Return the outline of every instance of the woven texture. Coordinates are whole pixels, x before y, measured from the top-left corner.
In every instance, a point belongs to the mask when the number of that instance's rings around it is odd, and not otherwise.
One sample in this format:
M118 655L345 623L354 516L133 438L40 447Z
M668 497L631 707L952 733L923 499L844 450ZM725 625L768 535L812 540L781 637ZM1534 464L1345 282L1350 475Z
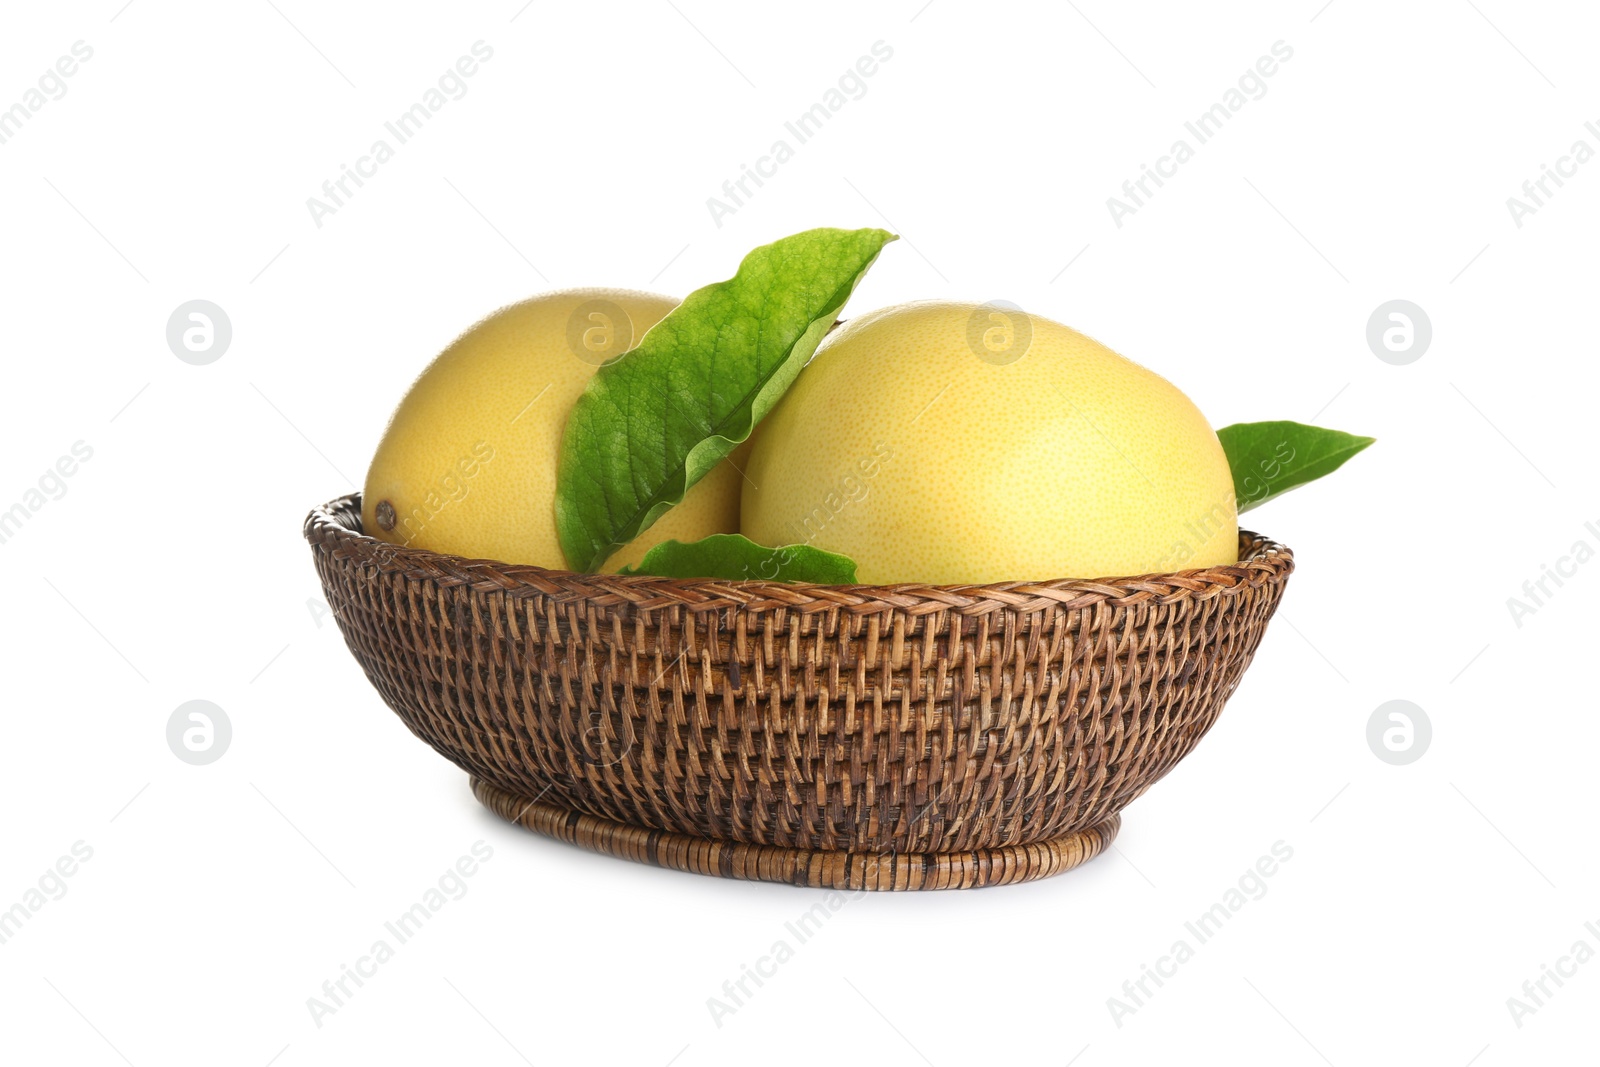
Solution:
M505 792L475 777L472 791L486 807L511 823L602 854L682 871L737 879L781 882L801 886L847 890L922 890L975 888L1033 880L1063 872L1094 858L1110 844L1120 827L1119 815L1086 830L1045 841L947 853L855 852L732 843L629 826L559 808Z
M1294 566L1288 548L1242 532L1238 565L1114 580L1022 582L972 586L816 586L580 574L466 559L389 545L361 534L358 494L313 510L304 524L322 584L349 646L378 692L411 730L493 792L605 823L720 843L835 852L945 854L1066 840L1085 831L1115 833L1114 815L1172 768L1212 725L1249 663Z

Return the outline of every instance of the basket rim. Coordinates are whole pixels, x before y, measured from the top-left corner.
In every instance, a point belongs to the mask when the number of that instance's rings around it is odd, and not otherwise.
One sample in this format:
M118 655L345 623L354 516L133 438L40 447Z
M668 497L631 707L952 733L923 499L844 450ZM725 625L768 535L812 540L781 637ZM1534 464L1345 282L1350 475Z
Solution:
M839 609L860 613L897 609L915 614L951 610L967 616L999 609L1030 611L1050 608L1079 609L1102 603L1114 606L1212 599L1286 581L1295 567L1292 550L1256 532L1240 529L1240 561L1234 564L1131 576L946 585L920 583L833 585L705 578L682 579L647 575L590 574L453 555L386 542L361 531L361 492L352 492L313 508L304 521L303 534L315 549L340 562L374 567L381 573L517 596L545 596L560 601L583 601L599 606L629 603L641 608L682 607L694 610L785 608L806 613Z

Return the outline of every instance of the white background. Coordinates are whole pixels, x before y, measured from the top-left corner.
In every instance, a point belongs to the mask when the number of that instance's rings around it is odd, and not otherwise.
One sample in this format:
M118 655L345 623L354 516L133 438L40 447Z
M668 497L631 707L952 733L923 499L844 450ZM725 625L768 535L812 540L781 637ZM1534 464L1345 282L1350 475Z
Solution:
M15 904L79 840L94 854L0 951L0 1059L81 1064L730 1063L1532 1063L1592 1059L1600 961L1586 964L1518 1027L1506 1002L1600 923L1594 817L1596 563L1586 564L1518 627L1506 601L1595 531L1593 261L1600 163L1589 164L1518 228L1505 202L1600 119L1592 10L1501 1L1184 4L812 3L463 4L316 5L297 0L15 5L0 36L0 107L10 106L79 39L94 55L0 150L5 391L0 510L16 503L80 439L94 454L0 551L6 586L0 909ZM1127 812L1116 850L1070 874L1021 887L853 898L719 1028L706 1005L821 894L661 871L588 854L500 824L470 797L465 776L407 733L367 684L324 609L300 526L310 506L357 487L388 412L426 359L487 310L546 288L603 284L681 293L729 274L750 247L814 225L887 226L900 233L856 295L855 311L919 297L1006 299L1089 332L1180 384L1217 425L1275 417L1314 421L1380 439L1335 477L1247 517L1294 548L1301 568L1244 684L1200 749ZM319 1028L307 1002L480 839L494 855L432 922ZM1137 213L1115 226L1105 203L1281 39L1294 58ZM320 229L305 204L480 39L494 58ZM894 54L821 132L719 228L705 205L881 39ZM1294 858L1120 1027L1107 1005L1281 839ZM189 767L167 750L167 717L189 699L214 700L233 721L233 744L216 764ZM235 337L215 364L188 366L166 347L167 316L196 297L225 308ZM1400 297L1427 310L1433 345L1410 366L1381 363L1364 340L1372 309ZM1426 709L1434 741L1417 763L1391 767L1367 748L1367 718L1391 698Z

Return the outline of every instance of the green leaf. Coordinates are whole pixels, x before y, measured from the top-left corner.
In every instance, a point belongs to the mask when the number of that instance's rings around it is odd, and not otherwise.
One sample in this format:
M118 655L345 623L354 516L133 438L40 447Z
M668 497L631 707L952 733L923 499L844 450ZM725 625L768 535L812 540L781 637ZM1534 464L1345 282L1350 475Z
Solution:
M1372 443L1376 439L1290 421L1268 421L1230 425L1217 432L1230 465L1239 512L1243 513L1285 492L1331 473Z
M624 567L617 573L633 575L645 574L673 578L708 578L732 580L757 580L827 584L853 584L857 582L855 561L802 543L773 549L762 546L739 534L715 534L691 543L667 540L651 548L636 567Z
M561 450L555 506L557 532L567 563L575 571L593 571L681 500L688 488L743 442L788 389L879 252L895 236L879 229L815 229L787 237L748 253L733 278L698 289L644 335L638 347L598 370L568 416Z

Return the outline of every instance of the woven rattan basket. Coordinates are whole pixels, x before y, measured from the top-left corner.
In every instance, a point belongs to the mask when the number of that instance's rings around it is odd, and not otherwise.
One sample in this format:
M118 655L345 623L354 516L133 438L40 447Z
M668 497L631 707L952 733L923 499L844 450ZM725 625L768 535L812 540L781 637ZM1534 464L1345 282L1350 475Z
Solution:
M579 574L471 560L386 544L361 533L360 497L352 494L312 511L304 527L328 601L352 652L383 698L413 732L470 774L477 799L509 821L600 852L690 872L843 889L935 889L1003 884L1049 876L1093 858L1114 839L1121 809L1169 771L1211 727L1250 661L1294 566L1287 547L1241 532L1239 564L1136 578L963 586L820 586Z

